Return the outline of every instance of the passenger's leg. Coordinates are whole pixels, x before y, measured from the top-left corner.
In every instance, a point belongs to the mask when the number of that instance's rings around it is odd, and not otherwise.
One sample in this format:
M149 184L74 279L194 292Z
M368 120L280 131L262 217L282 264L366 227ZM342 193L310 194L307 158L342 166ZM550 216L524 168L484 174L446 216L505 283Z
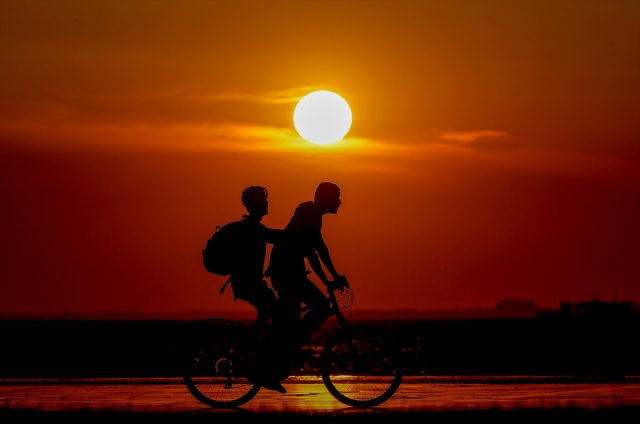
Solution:
M284 380L289 376L291 368L299 347L295 335L299 334L300 320L300 308L301 306L299 294L296 288L298 281L286 280L274 281L272 276L272 283L277 290L278 297L277 310L274 316L272 331L272 348L273 356L272 367L278 375L278 380Z
M267 324L271 322L278 308L278 300L273 290L267 286L266 282L262 281L258 285L253 295L249 301L256 309L258 322L262 324Z

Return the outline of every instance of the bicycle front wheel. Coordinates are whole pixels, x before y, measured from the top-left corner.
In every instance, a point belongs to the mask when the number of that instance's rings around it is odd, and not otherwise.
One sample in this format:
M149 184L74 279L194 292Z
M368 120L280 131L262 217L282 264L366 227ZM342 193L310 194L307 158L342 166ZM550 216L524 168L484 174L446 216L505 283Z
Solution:
M362 408L369 408L380 404L391 398L401 384L404 372L401 348L391 337L385 336L384 329L373 326L353 326L343 328L328 340L322 355L321 372L323 381L328 390L334 398L347 405Z
M200 321L195 325L190 344L187 348L183 373L183 380L188 390L195 398L204 404L213 407L237 407L251 400L260 390L260 386L251 382L248 377L255 367L257 341L252 331L247 327L231 320L213 318Z

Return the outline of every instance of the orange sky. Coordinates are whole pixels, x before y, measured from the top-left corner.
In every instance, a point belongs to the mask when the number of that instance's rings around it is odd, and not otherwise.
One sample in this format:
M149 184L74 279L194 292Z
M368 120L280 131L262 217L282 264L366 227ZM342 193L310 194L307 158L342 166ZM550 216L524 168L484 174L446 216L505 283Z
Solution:
M0 245L0 313L29 312L225 309L244 307L217 292L224 279L206 273L199 253L215 226L241 217L240 191L251 183L268 186L271 212L263 221L268 226L283 228L298 202L311 200L316 183L327 179L343 187L340 213L324 217L324 232L338 270L347 275L355 291L354 309L490 307L504 298L531 299L540 307L557 307L560 301L640 300L640 1L571 1L456 0L450 1L107 1L0 0L0 172L2 241ZM336 91L352 105L353 126L343 142L318 147L302 140L293 129L292 114L297 100L315 88Z

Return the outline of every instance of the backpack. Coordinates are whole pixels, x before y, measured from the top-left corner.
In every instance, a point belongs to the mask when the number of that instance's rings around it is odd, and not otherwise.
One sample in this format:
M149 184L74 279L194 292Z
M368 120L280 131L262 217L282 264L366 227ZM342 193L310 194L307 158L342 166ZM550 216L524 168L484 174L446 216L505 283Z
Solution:
M233 268L235 260L238 256L239 244L237 235L241 233L240 221L235 221L224 225L216 227L216 230L207 242L205 247L202 251L203 264L206 270L211 273L222 276L228 276Z

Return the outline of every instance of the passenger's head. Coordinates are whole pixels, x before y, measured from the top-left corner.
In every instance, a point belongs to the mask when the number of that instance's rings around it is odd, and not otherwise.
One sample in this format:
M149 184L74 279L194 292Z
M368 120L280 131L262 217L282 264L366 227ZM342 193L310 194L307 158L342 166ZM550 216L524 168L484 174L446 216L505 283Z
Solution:
M243 190L242 195L242 203L247 210L250 216L257 216L261 217L268 214L268 193L265 187L256 185L252 185Z
M319 207L323 213L329 213L336 214L339 206L341 205L340 195L341 191L339 186L330 182L322 182L317 187L315 191L314 201Z

